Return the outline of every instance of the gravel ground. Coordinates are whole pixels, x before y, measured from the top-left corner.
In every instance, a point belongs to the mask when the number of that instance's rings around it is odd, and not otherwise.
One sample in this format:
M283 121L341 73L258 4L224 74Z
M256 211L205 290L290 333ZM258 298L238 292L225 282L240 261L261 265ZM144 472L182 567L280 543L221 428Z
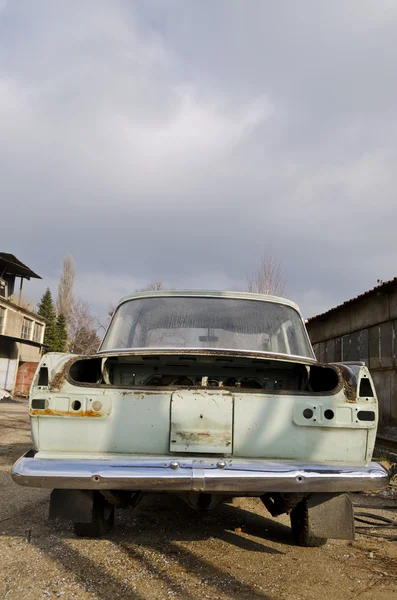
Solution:
M0 597L8 600L57 598L98 599L104 600L121 598L135 600L177 598L191 600L206 598L240 600L316 599L320 598L374 600L397 598L397 542L359 535L355 542L331 540L322 548L300 548L292 546L288 518L271 519L258 499L239 499L221 506L209 513L196 513L175 497L164 495L147 495L133 512L117 510L115 527L104 540L76 539L69 524L47 521L49 491L17 487L12 481L8 472L14 460L31 446L26 402L0 404ZM397 519L397 511L361 507L360 512L365 511Z

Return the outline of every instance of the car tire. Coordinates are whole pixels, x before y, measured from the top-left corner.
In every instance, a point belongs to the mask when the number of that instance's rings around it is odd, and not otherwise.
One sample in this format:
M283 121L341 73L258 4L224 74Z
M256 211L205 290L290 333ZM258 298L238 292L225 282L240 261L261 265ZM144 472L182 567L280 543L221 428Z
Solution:
M295 543L296 544L302 547L317 547L322 546L327 542L327 538L317 537L310 531L309 514L307 504L307 500L303 500L293 508L290 514L291 527L292 531L292 536Z
M97 538L106 535L112 528L114 524L115 508L114 506L110 505L100 493L95 493L94 497L92 513L92 522L84 523L74 522L74 531L77 536L82 537L86 537Z

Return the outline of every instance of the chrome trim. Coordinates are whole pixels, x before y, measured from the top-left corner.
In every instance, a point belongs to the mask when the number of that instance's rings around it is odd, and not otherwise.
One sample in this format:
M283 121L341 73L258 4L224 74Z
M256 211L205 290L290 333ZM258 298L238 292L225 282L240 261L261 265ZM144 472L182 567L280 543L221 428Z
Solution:
M266 351L242 349L236 349L217 347L210 348L189 346L190 347L156 347L142 347L116 348L109 350L98 350L95 354L86 356L82 355L75 355L80 359L96 357L104 357L123 354L139 355L162 354L190 354L197 353L197 355L205 355L209 353L214 355L226 353L243 358L245 357L250 358L256 357L261 358L268 358L272 360L298 361L304 364L322 364L315 358L307 356L281 353Z
M157 290L142 292L138 292L124 296L119 301L114 312L123 304L131 300L141 299L155 297L186 297L223 298L231 299L252 300L257 301L270 302L287 305L293 308L300 314L299 306L293 301L285 297L248 292L244 292L215 290L200 290L196 289L186 290Z
M265 492L340 492L378 490L387 486L389 479L388 472L380 464L373 462L368 464L346 463L305 463L282 460L238 459L225 459L217 463L217 458L171 457L141 457L129 460L115 459L52 459L32 457L31 452L19 459L14 465L11 473L15 482L23 486L43 488L137 490L151 492L155 491L227 493L242 495L253 493L260 495ZM179 467L175 468L177 462Z

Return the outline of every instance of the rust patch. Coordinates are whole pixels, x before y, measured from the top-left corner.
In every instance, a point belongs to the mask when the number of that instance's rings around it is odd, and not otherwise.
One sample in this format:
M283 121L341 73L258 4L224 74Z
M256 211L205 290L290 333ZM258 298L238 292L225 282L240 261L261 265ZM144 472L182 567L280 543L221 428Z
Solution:
M45 409L29 409L29 414L32 416L63 416L82 417L99 418L107 416L107 415L96 412L91 410L85 411L63 411L55 410L49 408Z
M203 440L209 443L213 443L226 445L230 445L231 441L227 438L223 438L221 434L217 434L211 433L207 431L199 432L195 432L179 431L174 434L176 439L171 442L178 443L198 443Z
M341 378L344 392L347 402L352 403L357 403L357 383L356 379L351 371L346 367L342 365L333 365L338 371Z
M208 432L178 432L178 436L183 439L190 440L197 440L203 438L201 437L209 438L211 434Z
M49 390L52 392L56 391L60 391L61 387L62 387L67 376L67 374L72 364L82 357L80 357L79 355L68 360L59 372L57 372L55 376L50 380Z
M144 400L148 396L156 396L161 394L164 395L164 390L169 391L175 389L168 387L159 387L148 389L144 389L140 386L129 390L120 391L121 396L135 396L136 399L140 400ZM113 387L117 390L117 386L110 386Z

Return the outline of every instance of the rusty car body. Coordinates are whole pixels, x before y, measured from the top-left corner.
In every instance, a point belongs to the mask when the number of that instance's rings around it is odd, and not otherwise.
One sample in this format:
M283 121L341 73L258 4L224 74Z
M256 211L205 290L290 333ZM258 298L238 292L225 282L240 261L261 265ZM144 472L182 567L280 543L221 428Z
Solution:
M363 364L319 364L315 357L299 309L292 301L276 297L236 292L161 291L140 293L120 300L98 352L90 357L54 353L43 356L32 385L29 403L33 449L15 463L11 474L18 485L51 488L50 516L72 519L77 535L94 536L105 534L113 524L115 508L135 506L145 492L175 492L194 508L207 511L226 499L241 496L259 496L273 516L290 513L293 539L300 545L319 545L328 537L354 539L354 518L348 492L379 489L387 486L388 472L372 460L378 416L377 399L369 371Z

